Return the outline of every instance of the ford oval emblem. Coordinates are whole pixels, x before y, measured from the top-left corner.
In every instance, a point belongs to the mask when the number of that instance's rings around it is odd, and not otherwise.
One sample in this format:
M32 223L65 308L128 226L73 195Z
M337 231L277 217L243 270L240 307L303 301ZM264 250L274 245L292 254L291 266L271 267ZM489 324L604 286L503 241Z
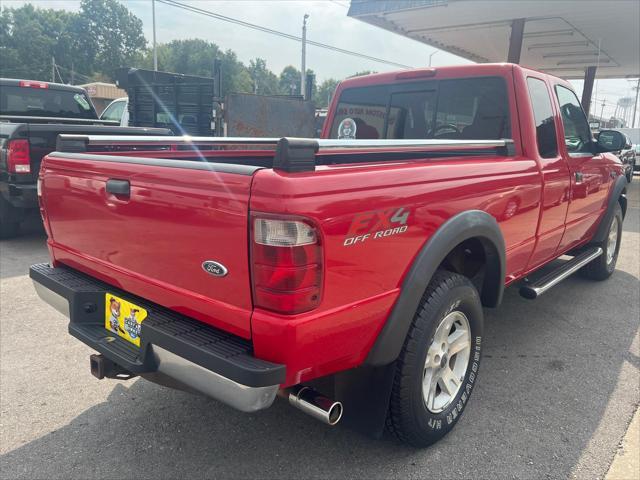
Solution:
M202 263L203 270L211 275L219 277L223 277L227 275L228 271L226 267L220 263L215 261L207 260Z

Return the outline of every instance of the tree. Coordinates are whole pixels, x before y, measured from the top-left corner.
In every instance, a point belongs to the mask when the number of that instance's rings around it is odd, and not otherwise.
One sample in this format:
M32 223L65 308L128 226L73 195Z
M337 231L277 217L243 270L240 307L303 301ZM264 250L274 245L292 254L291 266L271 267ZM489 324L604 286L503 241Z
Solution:
M339 80L330 78L323 81L318 88L313 98L315 104L317 108L326 108L330 103L336 88L339 83Z
M44 9L37 9L28 4L16 9L3 9L0 15L0 68L3 76L44 80L51 80L51 60L54 56L58 63L71 62L73 49L82 47L72 38L74 14L60 10ZM79 55L78 64L84 58Z
M275 95L279 94L279 84L277 76L267 68L265 59L257 58L255 60L251 60L248 69L248 71L252 79L254 88L253 92L257 94L266 95Z
M300 71L293 66L289 65L283 69L279 77L279 81L280 93L284 95L300 95L301 80ZM315 78L315 74L312 69L307 69L307 76L311 75L313 80L312 87L312 99L316 89Z
M200 39L188 39L184 40L174 40L166 44L162 44L158 46L158 66L159 70L184 74L211 77L213 74L214 63L215 59L220 57L222 53L216 44ZM148 66L151 67L152 63L152 52L148 50Z
M279 85L280 93L284 95L300 95L300 71L293 66L289 65L282 70L279 77Z
M115 0L82 0L80 8L80 20L77 25L86 33L85 46L87 52L95 58L94 69L113 78L118 67L131 66L141 59L147 42L143 34L142 21L134 15L123 5Z
M3 8L0 14L0 72L3 76L51 81L52 57L59 66L60 75L56 74L56 80L69 82L72 76L71 69L81 73L84 80L89 77L112 78L117 67L137 64L146 45L146 41L142 32L142 22L116 0L82 0L79 13L60 10L34 8L31 4L16 8Z

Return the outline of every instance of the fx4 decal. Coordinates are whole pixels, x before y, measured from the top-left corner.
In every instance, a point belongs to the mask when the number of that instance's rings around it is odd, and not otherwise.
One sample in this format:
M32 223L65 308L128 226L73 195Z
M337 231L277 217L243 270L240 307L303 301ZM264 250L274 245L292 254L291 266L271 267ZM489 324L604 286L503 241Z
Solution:
M374 240L398 234L404 233L408 228L407 224L411 209L404 207L360 213L355 216L343 244L344 246L348 246L364 242L370 239Z

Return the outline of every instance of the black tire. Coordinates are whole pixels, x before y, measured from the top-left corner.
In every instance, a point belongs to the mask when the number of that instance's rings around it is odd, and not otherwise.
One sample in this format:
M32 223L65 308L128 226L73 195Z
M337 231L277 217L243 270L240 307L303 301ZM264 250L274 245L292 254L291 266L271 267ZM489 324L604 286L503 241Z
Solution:
M602 242L592 245L602 248L603 252L600 256L588 264L580 270L581 275L590 279L600 281L609 278L615 269L621 242L623 216L620 204L616 203L613 215L609 221L607 232L609 232ZM617 222L617 231L616 242L611 257L609 255L610 246L609 237L614 222Z
M398 359L387 418L387 429L401 441L417 447L426 447L441 439L452 429L459 419L469 399L477 378L480 361L483 330L483 314L479 294L469 279L461 275L445 271L437 271L422 298ZM467 318L470 331L470 348L467 365L461 385L450 403L442 405L442 411L435 413L427 408L423 394L423 378L425 374L425 363L437 329L446 316L448 318L461 312ZM454 355L449 360L442 359L449 367Z

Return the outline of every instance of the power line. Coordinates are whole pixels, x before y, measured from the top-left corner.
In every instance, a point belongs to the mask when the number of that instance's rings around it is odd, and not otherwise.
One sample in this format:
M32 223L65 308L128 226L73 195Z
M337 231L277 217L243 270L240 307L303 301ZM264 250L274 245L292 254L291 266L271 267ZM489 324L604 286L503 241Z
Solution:
M230 23L266 33L268 33L299 42L303 39L301 37L276 30L266 27L219 14L190 5L185 4L172 0L156 0L161 3L179 8ZM409 69L414 67L364 54L344 49L327 44L310 40L307 40L307 44L333 51L361 58L402 68Z

